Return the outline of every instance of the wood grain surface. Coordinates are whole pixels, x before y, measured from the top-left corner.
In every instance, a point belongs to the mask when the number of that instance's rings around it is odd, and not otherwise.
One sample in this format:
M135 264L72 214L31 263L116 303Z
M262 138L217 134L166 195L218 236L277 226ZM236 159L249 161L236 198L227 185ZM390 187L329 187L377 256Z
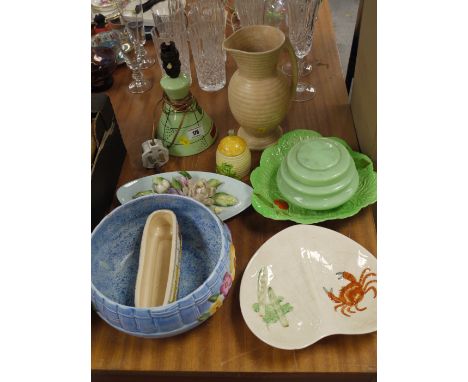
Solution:
M200 326L186 333L167 339L142 339L119 332L108 325L92 311L92 363L93 377L97 380L125 380L116 378L119 372L138 373L149 381L147 372L152 372L161 377L189 373L188 381L211 372L220 372L219 377L245 377L246 373L273 373L288 380L294 377L318 374L332 376L338 373L353 373L348 375L362 375L361 380L371 380L376 372L376 333L355 336L337 335L325 338L304 350L288 351L272 348L255 337L244 323L239 306L239 287L243 271L253 254L270 237L294 223L268 220L250 208L226 222L232 233L237 256L236 278L230 293L219 311ZM325 0L320 12L311 55L317 63L307 80L315 84L318 94L311 102L293 103L282 126L285 131L301 128L313 129L325 136L337 136L347 141L353 149L358 149L345 83L341 71L328 2ZM160 72L158 64L143 73L154 81L153 90L141 95L132 95L126 90L131 78L130 70L122 65L114 74L114 86L107 92L111 99L128 153L122 169L119 186L125 182L156 173L141 166L141 142L151 137L153 107L163 94L159 84ZM376 255L376 231L371 208L366 208L352 218L322 223L320 225L340 232L361 244ZM218 127L221 138L230 130L238 127L229 109L227 99L227 87L215 93L204 92L199 89L193 72L194 82L192 89L193 94ZM196 156L171 159L160 171L190 170L215 171L216 142L211 148ZM258 165L261 152L252 152L252 169ZM227 63L228 80L236 68L230 57ZM149 53L154 56L153 43L148 41L147 46Z

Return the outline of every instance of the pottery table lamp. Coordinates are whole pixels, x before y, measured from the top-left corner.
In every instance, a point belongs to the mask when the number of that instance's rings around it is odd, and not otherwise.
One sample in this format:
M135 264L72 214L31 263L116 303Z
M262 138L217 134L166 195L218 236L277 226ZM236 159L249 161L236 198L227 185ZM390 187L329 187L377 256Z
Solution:
M240 125L237 134L245 140L249 148L253 150L261 150L276 143L282 134L282 130L279 125L286 115L291 101L295 94L297 81L297 66L295 54L288 39L283 32L272 26L261 25L245 26L234 33L223 42L223 48L233 56L238 68L231 78L228 88L228 99L230 108L235 119ZM277 68L279 56L283 48L287 49L292 65L292 79L289 84L288 77Z
M241 179L249 174L251 166L251 153L245 140L238 136L231 135L223 138L220 142L217 148L216 155L216 172L220 174L232 177L237 179Z
M163 75L160 84L164 91L163 97L160 101L162 104L162 111L157 132L157 136L169 150L169 154L175 156L188 156L198 154L211 146L217 138L217 130L211 119L201 108L189 90L190 84L190 79L186 76L180 73L180 69L181 65L179 57L179 53L172 40L168 46L165 42L161 44L161 58L166 75Z

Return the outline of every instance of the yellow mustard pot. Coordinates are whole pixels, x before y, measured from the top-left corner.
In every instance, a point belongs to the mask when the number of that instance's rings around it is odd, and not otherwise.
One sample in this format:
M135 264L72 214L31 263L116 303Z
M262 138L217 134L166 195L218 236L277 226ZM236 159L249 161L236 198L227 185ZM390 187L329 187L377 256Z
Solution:
M231 135L221 139L216 152L216 172L220 174L235 178L240 179L249 174L251 166L251 153L245 140L238 136Z

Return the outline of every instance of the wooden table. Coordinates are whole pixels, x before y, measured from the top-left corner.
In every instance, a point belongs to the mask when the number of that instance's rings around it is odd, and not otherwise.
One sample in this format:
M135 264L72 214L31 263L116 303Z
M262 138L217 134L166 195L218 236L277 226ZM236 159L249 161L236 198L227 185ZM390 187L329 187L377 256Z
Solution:
M109 381L165 380L175 376L179 381L218 381L222 377L226 380L259 380L309 380L311 376L324 380L376 380L376 333L353 336L337 335L326 338L303 350L293 351L279 350L266 345L252 334L242 318L239 303L239 287L243 272L251 257L266 240L293 223L266 219L251 208L226 222L232 233L237 256L237 276L230 293L223 306L214 316L192 331L167 339L142 339L118 332L92 312L92 380ZM345 84L341 71L328 2L324 1L316 31L312 56L318 62L309 78L316 86L318 93L314 100L302 103L293 103L282 126L286 131L299 128L313 129L325 136L337 136L347 141L354 150L358 147ZM160 70L157 64L143 73L155 82L151 91L141 95L132 95L126 90L131 76L127 67L120 67L115 73L113 87L107 92L111 99L128 153L122 169L119 184L155 173L142 167L140 157L141 143L150 137L152 124L152 110L163 93L159 85ZM319 224L347 235L376 255L376 230L371 208L366 208L353 217ZM203 92L198 88L195 77L192 92L204 110L211 116L218 128L221 137L238 126L229 109L227 98L227 87L215 93ZM199 155L183 158L172 158L161 171L187 170L214 171L216 144ZM230 57L227 64L228 81L236 67ZM253 168L258 165L261 152L253 152ZM147 45L150 54L154 55L153 45L150 41Z

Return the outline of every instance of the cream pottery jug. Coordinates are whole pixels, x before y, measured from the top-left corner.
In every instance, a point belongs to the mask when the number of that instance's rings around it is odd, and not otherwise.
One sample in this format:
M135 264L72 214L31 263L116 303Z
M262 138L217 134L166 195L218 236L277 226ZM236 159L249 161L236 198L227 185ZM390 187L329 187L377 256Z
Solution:
M276 28L264 25L245 26L234 33L223 42L223 48L233 56L238 68L231 78L228 88L228 100L233 115L240 125L237 134L247 142L249 148L253 150L261 150L276 143L282 134L280 123L286 115L290 102L295 94L297 82L297 63L293 49L288 39L283 32ZM280 53L283 48L287 48L292 64L292 81L277 68Z

